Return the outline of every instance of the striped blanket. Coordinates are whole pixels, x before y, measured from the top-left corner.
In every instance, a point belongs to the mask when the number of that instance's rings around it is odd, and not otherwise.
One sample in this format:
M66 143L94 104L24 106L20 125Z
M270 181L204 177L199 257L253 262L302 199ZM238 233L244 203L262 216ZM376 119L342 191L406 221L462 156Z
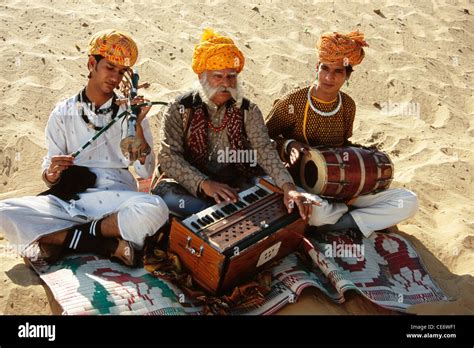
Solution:
M292 253L272 267L273 279L271 292L267 294L264 302L258 305L231 311L232 314L246 314L257 315L274 313L287 304L295 302L303 289L309 287L316 287L337 303L345 302L344 293L348 290L354 290L379 306L403 312L411 305L448 299L427 272L415 250L407 240L398 234L377 233L371 238L359 239L355 236L342 235L335 233L328 233L311 239L314 249L308 251L312 256L312 265ZM203 311L177 287L168 281L155 277L142 268L132 269L99 257L90 255L77 255L68 257L54 265L49 265L40 259L28 261L51 291L63 314L68 315L113 314L171 315L200 315Z

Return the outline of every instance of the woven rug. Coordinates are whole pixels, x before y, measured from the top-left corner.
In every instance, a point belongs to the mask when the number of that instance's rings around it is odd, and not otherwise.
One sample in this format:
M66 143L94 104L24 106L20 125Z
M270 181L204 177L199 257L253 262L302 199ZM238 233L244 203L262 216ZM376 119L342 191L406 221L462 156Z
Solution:
M292 254L279 261L272 269L273 277L272 290L266 297L264 302L259 305L232 311L231 314L243 314L258 315L274 313L287 304L295 302L303 289L312 286L317 288L337 303L345 302L344 293L348 290L354 290L379 306L402 312L412 305L449 299L435 283L427 272L415 250L406 239L397 234L376 233L369 239L333 233L329 233L310 239L314 247L313 254L317 259L311 264ZM162 315L202 315L202 308L193 304L177 287L170 282L153 276L142 268L132 269L102 258L90 255L77 255L68 257L54 265L48 265L42 259L29 260L31 265L48 287L65 315L113 314Z

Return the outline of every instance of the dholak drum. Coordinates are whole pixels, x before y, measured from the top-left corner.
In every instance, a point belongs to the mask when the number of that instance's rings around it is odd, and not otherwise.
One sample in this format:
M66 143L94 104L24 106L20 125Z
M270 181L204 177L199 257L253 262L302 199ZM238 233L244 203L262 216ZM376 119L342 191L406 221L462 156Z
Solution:
M322 196L339 200L344 200L367 194L381 191L388 188L392 181L394 173L394 166L388 155L378 150L358 147L315 147L301 159L300 175L301 183L304 189L308 192Z

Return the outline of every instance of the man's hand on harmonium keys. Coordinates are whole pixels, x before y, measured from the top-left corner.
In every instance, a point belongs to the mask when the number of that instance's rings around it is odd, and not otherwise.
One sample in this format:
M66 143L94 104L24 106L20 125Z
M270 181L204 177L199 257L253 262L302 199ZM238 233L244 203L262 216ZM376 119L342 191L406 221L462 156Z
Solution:
M218 203L225 201L236 203L239 199L238 193L238 189L230 187L229 185L207 179L201 183L200 189L203 193L212 198Z
M292 183L287 183L282 186L282 188L284 195L284 204L288 209L288 213L290 213L294 210L295 203L299 210L300 215L303 220L307 220L311 215L313 205L321 206L321 204L313 199L304 195L304 194L296 190L296 186Z

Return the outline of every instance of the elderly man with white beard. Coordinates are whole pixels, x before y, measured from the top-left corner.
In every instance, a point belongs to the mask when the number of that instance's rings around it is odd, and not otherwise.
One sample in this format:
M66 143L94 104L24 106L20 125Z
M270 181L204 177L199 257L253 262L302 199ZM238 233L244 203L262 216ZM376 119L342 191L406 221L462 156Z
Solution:
M219 35L210 29L206 29L199 44L195 46L192 65L193 71L199 76L199 82L194 90L179 97L169 106L161 126L161 147L158 154L159 172L163 177L151 192L160 195L174 214L183 217L193 214L222 201L237 202L239 190L245 189L253 185L257 176L268 174L283 191L285 204L290 213L296 205L303 219L310 215L312 203L317 204L297 191L291 176L280 160L277 152L268 135L261 111L255 104L244 97L238 75L244 67L245 57L230 38Z

